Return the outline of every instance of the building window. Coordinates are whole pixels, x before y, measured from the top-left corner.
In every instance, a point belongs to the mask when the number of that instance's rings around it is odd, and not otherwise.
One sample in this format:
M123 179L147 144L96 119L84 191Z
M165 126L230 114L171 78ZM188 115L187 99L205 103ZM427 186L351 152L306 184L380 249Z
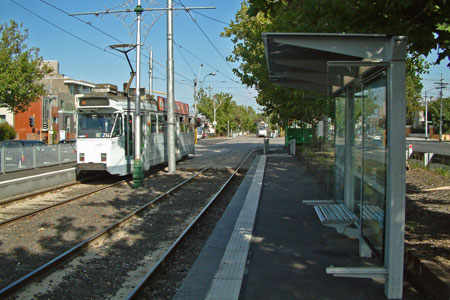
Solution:
M65 128L66 132L72 132L70 131L71 129L71 118L70 116L66 116L65 119Z
M0 123L2 123L6 122L6 115L0 115Z
M42 109L42 129L46 130L47 129L48 129L49 111L50 108L49 107L51 99L47 97L45 97L43 98Z

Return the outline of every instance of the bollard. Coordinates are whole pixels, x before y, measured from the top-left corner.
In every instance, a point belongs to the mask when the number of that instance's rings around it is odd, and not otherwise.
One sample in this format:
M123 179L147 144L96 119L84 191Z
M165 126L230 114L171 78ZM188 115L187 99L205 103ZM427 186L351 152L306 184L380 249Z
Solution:
M269 138L265 138L264 141L264 155L268 155L267 154L269 150Z
M290 148L290 153L291 155L295 155L295 154L296 148L295 150L296 145L296 141L295 139L291 139L289 142Z
M424 153L424 167L427 167L428 165L431 161L434 155L434 153Z

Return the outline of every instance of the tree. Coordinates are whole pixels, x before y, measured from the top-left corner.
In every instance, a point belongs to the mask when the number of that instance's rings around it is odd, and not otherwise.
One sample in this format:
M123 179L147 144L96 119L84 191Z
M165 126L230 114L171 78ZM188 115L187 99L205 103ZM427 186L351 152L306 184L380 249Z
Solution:
M313 126L327 114L334 111L331 102L327 99L305 91L290 89L273 84L269 81L267 67L265 59L265 52L261 37L261 33L267 31L276 31L274 25L277 19L273 16L262 13L258 13L254 15L250 14L247 4L243 2L241 8L237 13L234 21L232 21L222 34L221 36L230 37L235 44L232 55L227 58L234 62L240 62L240 67L233 70L243 83L254 88L258 91L257 102L264 107L264 111L266 115L274 115L299 119ZM286 27L284 31L290 31Z
M43 59L39 55L39 49L33 47L29 49L25 42L28 37L28 32L26 28L21 32L22 24L18 25L15 21L10 20L9 27L7 23L0 25L0 31L1 35L0 46L0 104L15 112L22 112L26 110L32 101L36 101L37 98L45 93L43 86L39 81L43 78L46 73L50 73L52 69L43 63Z
M4 122L0 124L0 141L13 139L16 137L16 133L13 127L8 124L7 122Z
M274 19L274 24L279 30L291 28L290 32L315 32L366 33L377 33L393 35L404 35L408 36L409 52L413 56L428 55L432 49L438 50L437 64L444 58L450 58L450 7L447 0L427 0L423 1L417 0L381 0L375 1L369 0L248 0L250 7L248 11L252 17L262 13Z
M225 93L220 93L212 95L211 97L207 95L203 89L201 89L198 97L199 101L197 106L200 113L210 120L214 120L214 101L217 103L215 104L216 110L216 135L224 135L228 133L228 124L231 131L254 131L255 122L257 116L253 108L240 105L237 105L235 101L232 100L232 95Z
M407 68L406 73L406 124L412 125L414 121L415 116L419 113L424 110L424 106L422 101L421 92L423 86L420 75L424 71L420 71L429 68L422 57L418 57L415 61L411 61L411 57L408 57L406 65Z
M309 92L289 89L275 85L269 82L264 48L261 37L261 32L334 32L357 33L385 33L395 35L416 34L409 42L409 55L407 59L407 92L408 116L412 116L421 109L420 98L420 92L422 88L420 81L420 74L426 72L428 67L421 54L426 54L436 45L442 47L446 45L447 32L441 30L439 39L435 40L429 23L440 24L446 17L442 14L449 9L441 5L431 9L430 4L424 6L418 1L402 0L404 1L330 0L325 1L311 0L250 0L243 3L235 18L225 30L221 36L230 37L235 44L232 55L227 59L241 64L234 71L244 84L255 87L258 92L257 102L264 107L265 113L270 114L275 113L287 117L300 119L312 126L325 115L332 116L334 109L333 103L324 98L320 98ZM416 19L423 19L422 14L427 15L425 27L428 31L422 32L421 24L407 25L391 25L405 22L409 24ZM430 14L434 17L429 21Z
M439 132L441 107L441 102L439 98L432 100L428 105L428 116L429 120L431 120L437 134ZM442 101L443 106L442 117L443 124L442 125L442 133L450 133L450 98L443 98Z

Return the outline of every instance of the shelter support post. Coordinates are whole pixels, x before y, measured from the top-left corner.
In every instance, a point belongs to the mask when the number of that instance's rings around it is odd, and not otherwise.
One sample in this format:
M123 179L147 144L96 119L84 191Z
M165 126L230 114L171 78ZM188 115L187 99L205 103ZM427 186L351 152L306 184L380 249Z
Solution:
M389 270L385 285L385 295L390 299L401 299L403 286L404 244L405 200L406 163L404 157L404 150L406 146L406 134L404 129L406 122L406 91L405 64L403 60L397 61L393 60L388 71L389 85L388 91L389 95L387 120L388 134L387 138L388 142L388 156L386 198L386 222L384 263L385 267ZM398 41L394 40L393 43L395 48L396 42L406 43L406 41Z

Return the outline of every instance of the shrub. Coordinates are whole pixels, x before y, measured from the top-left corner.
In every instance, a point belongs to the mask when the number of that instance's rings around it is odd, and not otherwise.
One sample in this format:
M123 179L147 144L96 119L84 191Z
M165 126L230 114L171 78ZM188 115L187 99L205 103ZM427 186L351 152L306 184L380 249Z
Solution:
M16 137L16 133L13 127L8 124L7 122L2 122L4 123L0 123L0 141L13 139Z

